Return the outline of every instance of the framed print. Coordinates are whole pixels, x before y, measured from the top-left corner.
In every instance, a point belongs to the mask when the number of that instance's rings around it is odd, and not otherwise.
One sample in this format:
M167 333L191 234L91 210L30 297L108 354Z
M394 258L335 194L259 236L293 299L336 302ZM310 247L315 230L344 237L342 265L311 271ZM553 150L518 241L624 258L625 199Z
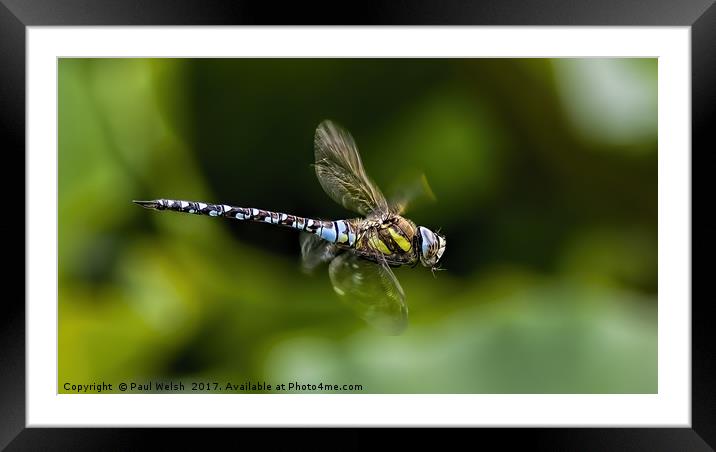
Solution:
M93 442L139 441L135 427L447 427L518 428L527 441L580 447L708 450L715 442L710 330L705 300L692 296L691 149L714 147L705 119L713 106L715 8L708 2L692 2L675 12L665 4L578 5L554 2L538 11L506 4L367 6L351 20L294 6L280 12L247 5L152 7L135 17L127 4L107 1L88 12L72 2L49 8L41 2L4 2L2 7L3 123L9 155L25 156L25 300L8 306L4 366L5 444L11 449L70 448L80 428L94 427Z

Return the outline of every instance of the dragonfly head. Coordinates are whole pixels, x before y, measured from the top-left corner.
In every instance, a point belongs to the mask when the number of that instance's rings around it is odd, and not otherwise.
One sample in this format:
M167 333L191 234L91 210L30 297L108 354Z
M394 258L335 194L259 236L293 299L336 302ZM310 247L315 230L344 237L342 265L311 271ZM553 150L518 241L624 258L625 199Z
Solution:
M421 226L417 227L419 232L420 256L420 261L425 267L435 268L444 253L446 245L446 240L444 236L429 229Z

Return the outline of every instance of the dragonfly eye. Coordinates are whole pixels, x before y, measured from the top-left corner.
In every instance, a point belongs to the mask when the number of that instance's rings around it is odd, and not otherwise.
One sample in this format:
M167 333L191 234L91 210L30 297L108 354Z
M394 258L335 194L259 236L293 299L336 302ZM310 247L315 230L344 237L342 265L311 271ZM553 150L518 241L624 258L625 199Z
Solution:
M445 239L427 228L422 227L418 227L420 238L420 260L423 265L427 267L434 267L444 252L445 244Z

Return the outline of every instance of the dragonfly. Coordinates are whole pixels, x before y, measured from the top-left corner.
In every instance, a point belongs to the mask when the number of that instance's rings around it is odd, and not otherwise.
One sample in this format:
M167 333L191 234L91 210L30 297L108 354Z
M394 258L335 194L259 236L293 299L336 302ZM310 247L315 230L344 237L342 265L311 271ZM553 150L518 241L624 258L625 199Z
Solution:
M328 263L328 272L334 291L369 325L389 335L399 335L406 329L408 322L408 310L405 300L405 294L392 268L422 264L435 272L446 248L446 237L439 232L417 224L403 216L410 202L426 190L405 189L389 201L365 171L356 143L349 132L331 120L324 120L317 127L314 138L315 170L319 182L325 192L336 202L361 217L332 220L305 217L261 209L193 201L162 199L133 202L143 207L159 211L169 211L272 224L295 229L301 232L300 241L303 267L310 271L322 264Z

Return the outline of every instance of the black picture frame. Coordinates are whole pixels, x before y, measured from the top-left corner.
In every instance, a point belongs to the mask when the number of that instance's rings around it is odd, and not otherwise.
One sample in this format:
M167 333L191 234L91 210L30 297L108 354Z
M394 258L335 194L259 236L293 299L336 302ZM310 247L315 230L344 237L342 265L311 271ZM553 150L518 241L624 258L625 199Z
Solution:
M26 26L117 25L466 25L691 26L692 138L691 155L716 150L716 143L710 122L716 108L716 7L713 0L609 0L483 1L436 1L386 2L363 1L340 5L336 2L250 2L246 1L158 0L150 3L137 0L0 0L0 127L5 158L12 156L21 160L15 165L6 162L6 177L25 168L25 92ZM713 320L708 314L712 300L692 296L692 428L539 428L517 429L516 435L503 429L479 429L480 442L496 440L501 444L524 442L537 449L606 450L713 450L716 446L716 352L710 326ZM164 440L185 445L194 431L181 429L148 429L96 428L90 429L26 428L25 335L25 305L19 296L5 296L3 304L0 337L0 447L10 450L82 450L133 449L149 443L145 436L159 434ZM230 438L237 444L247 444L249 434L273 441L282 438L298 445L305 433L292 430L289 435L270 435L267 431L237 433L228 430L208 431L204 429L197 435L201 445L213 444L219 437ZM334 429L342 438L341 445L372 444L357 433ZM25 220L20 221L19 212L13 212L10 223L25 234ZM16 195L19 182L15 181L4 190ZM407 435L418 440L425 433L414 431ZM10 268L21 267L10 260Z

